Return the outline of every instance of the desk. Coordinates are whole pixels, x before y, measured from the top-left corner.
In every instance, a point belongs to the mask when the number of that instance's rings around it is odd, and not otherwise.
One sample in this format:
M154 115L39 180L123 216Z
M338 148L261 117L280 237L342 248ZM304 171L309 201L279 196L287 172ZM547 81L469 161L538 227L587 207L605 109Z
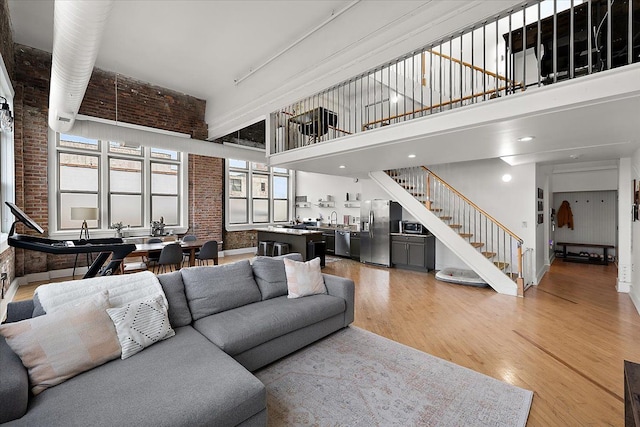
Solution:
M141 256L147 256L153 252L159 252L168 244L175 243L173 242L164 242L162 243L152 243L136 244L136 249L129 254L130 257ZM180 246L184 249L189 251L189 266L195 266L195 252L202 247L206 241L204 240L196 240L198 241L180 242ZM221 245L223 241L219 241L218 244ZM215 260L216 264L218 261L216 258Z

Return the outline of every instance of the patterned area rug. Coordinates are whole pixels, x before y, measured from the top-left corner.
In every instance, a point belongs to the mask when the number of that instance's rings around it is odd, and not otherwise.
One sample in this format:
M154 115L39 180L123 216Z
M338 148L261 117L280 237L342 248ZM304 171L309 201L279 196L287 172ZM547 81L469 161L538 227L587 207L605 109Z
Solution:
M257 377L267 386L268 426L476 426L525 426L530 409L533 393L411 348L355 327L348 327L257 372Z

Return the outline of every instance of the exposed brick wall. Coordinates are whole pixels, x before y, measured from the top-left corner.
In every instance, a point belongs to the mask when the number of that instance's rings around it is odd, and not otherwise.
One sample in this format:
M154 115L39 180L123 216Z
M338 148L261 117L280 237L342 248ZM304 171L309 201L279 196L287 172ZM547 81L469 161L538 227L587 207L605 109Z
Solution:
M224 199L223 195L224 165L223 159L196 155L189 155L189 220L190 234L194 234L200 239L206 239L223 240L223 213ZM223 248L227 248L225 239Z
M11 25L7 0L0 0L0 52L10 77L13 78L14 74L14 45L12 35Z
M16 153L16 201L19 206L24 206L26 212L46 229L48 224L48 205L47 182L48 129L47 120L51 54L25 46L15 45L16 120L15 125ZM206 104L203 100L148 84L125 76L118 75L118 121L189 134L194 138L203 139L207 137L207 127L204 118ZM224 164L222 159L189 155L189 225L195 226L195 232L200 239L225 239L223 232L223 188ZM94 69L86 94L80 109L80 114L115 120L115 73ZM22 275L73 266L74 257L48 255L38 252L17 250L16 263L17 274ZM85 265L84 258L78 264Z

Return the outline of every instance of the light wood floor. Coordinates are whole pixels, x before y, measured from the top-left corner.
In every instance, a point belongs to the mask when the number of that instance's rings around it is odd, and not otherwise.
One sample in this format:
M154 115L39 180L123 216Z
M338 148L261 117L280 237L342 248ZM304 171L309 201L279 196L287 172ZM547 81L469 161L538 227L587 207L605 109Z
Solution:
M528 426L623 426L623 359L640 361L640 316L627 295L615 292L615 265L605 266L564 263L557 260L539 286L529 289L524 299L496 294L493 290L467 287L437 281L432 273L421 273L367 266L350 260L327 263L324 272L351 278L356 282L356 313L354 325L514 385L535 391ZM20 288L19 298L30 298L35 285ZM233 262L246 256L222 257L220 263Z

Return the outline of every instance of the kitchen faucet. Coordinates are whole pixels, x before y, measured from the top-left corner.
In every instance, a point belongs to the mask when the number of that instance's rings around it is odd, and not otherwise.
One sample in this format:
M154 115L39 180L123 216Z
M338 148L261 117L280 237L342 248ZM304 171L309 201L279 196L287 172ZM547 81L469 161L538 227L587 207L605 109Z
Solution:
M335 210L331 212L330 217L330 225L336 225L337 227L337 213ZM335 216L335 220L334 219L334 214ZM334 220L335 222L334 224Z

